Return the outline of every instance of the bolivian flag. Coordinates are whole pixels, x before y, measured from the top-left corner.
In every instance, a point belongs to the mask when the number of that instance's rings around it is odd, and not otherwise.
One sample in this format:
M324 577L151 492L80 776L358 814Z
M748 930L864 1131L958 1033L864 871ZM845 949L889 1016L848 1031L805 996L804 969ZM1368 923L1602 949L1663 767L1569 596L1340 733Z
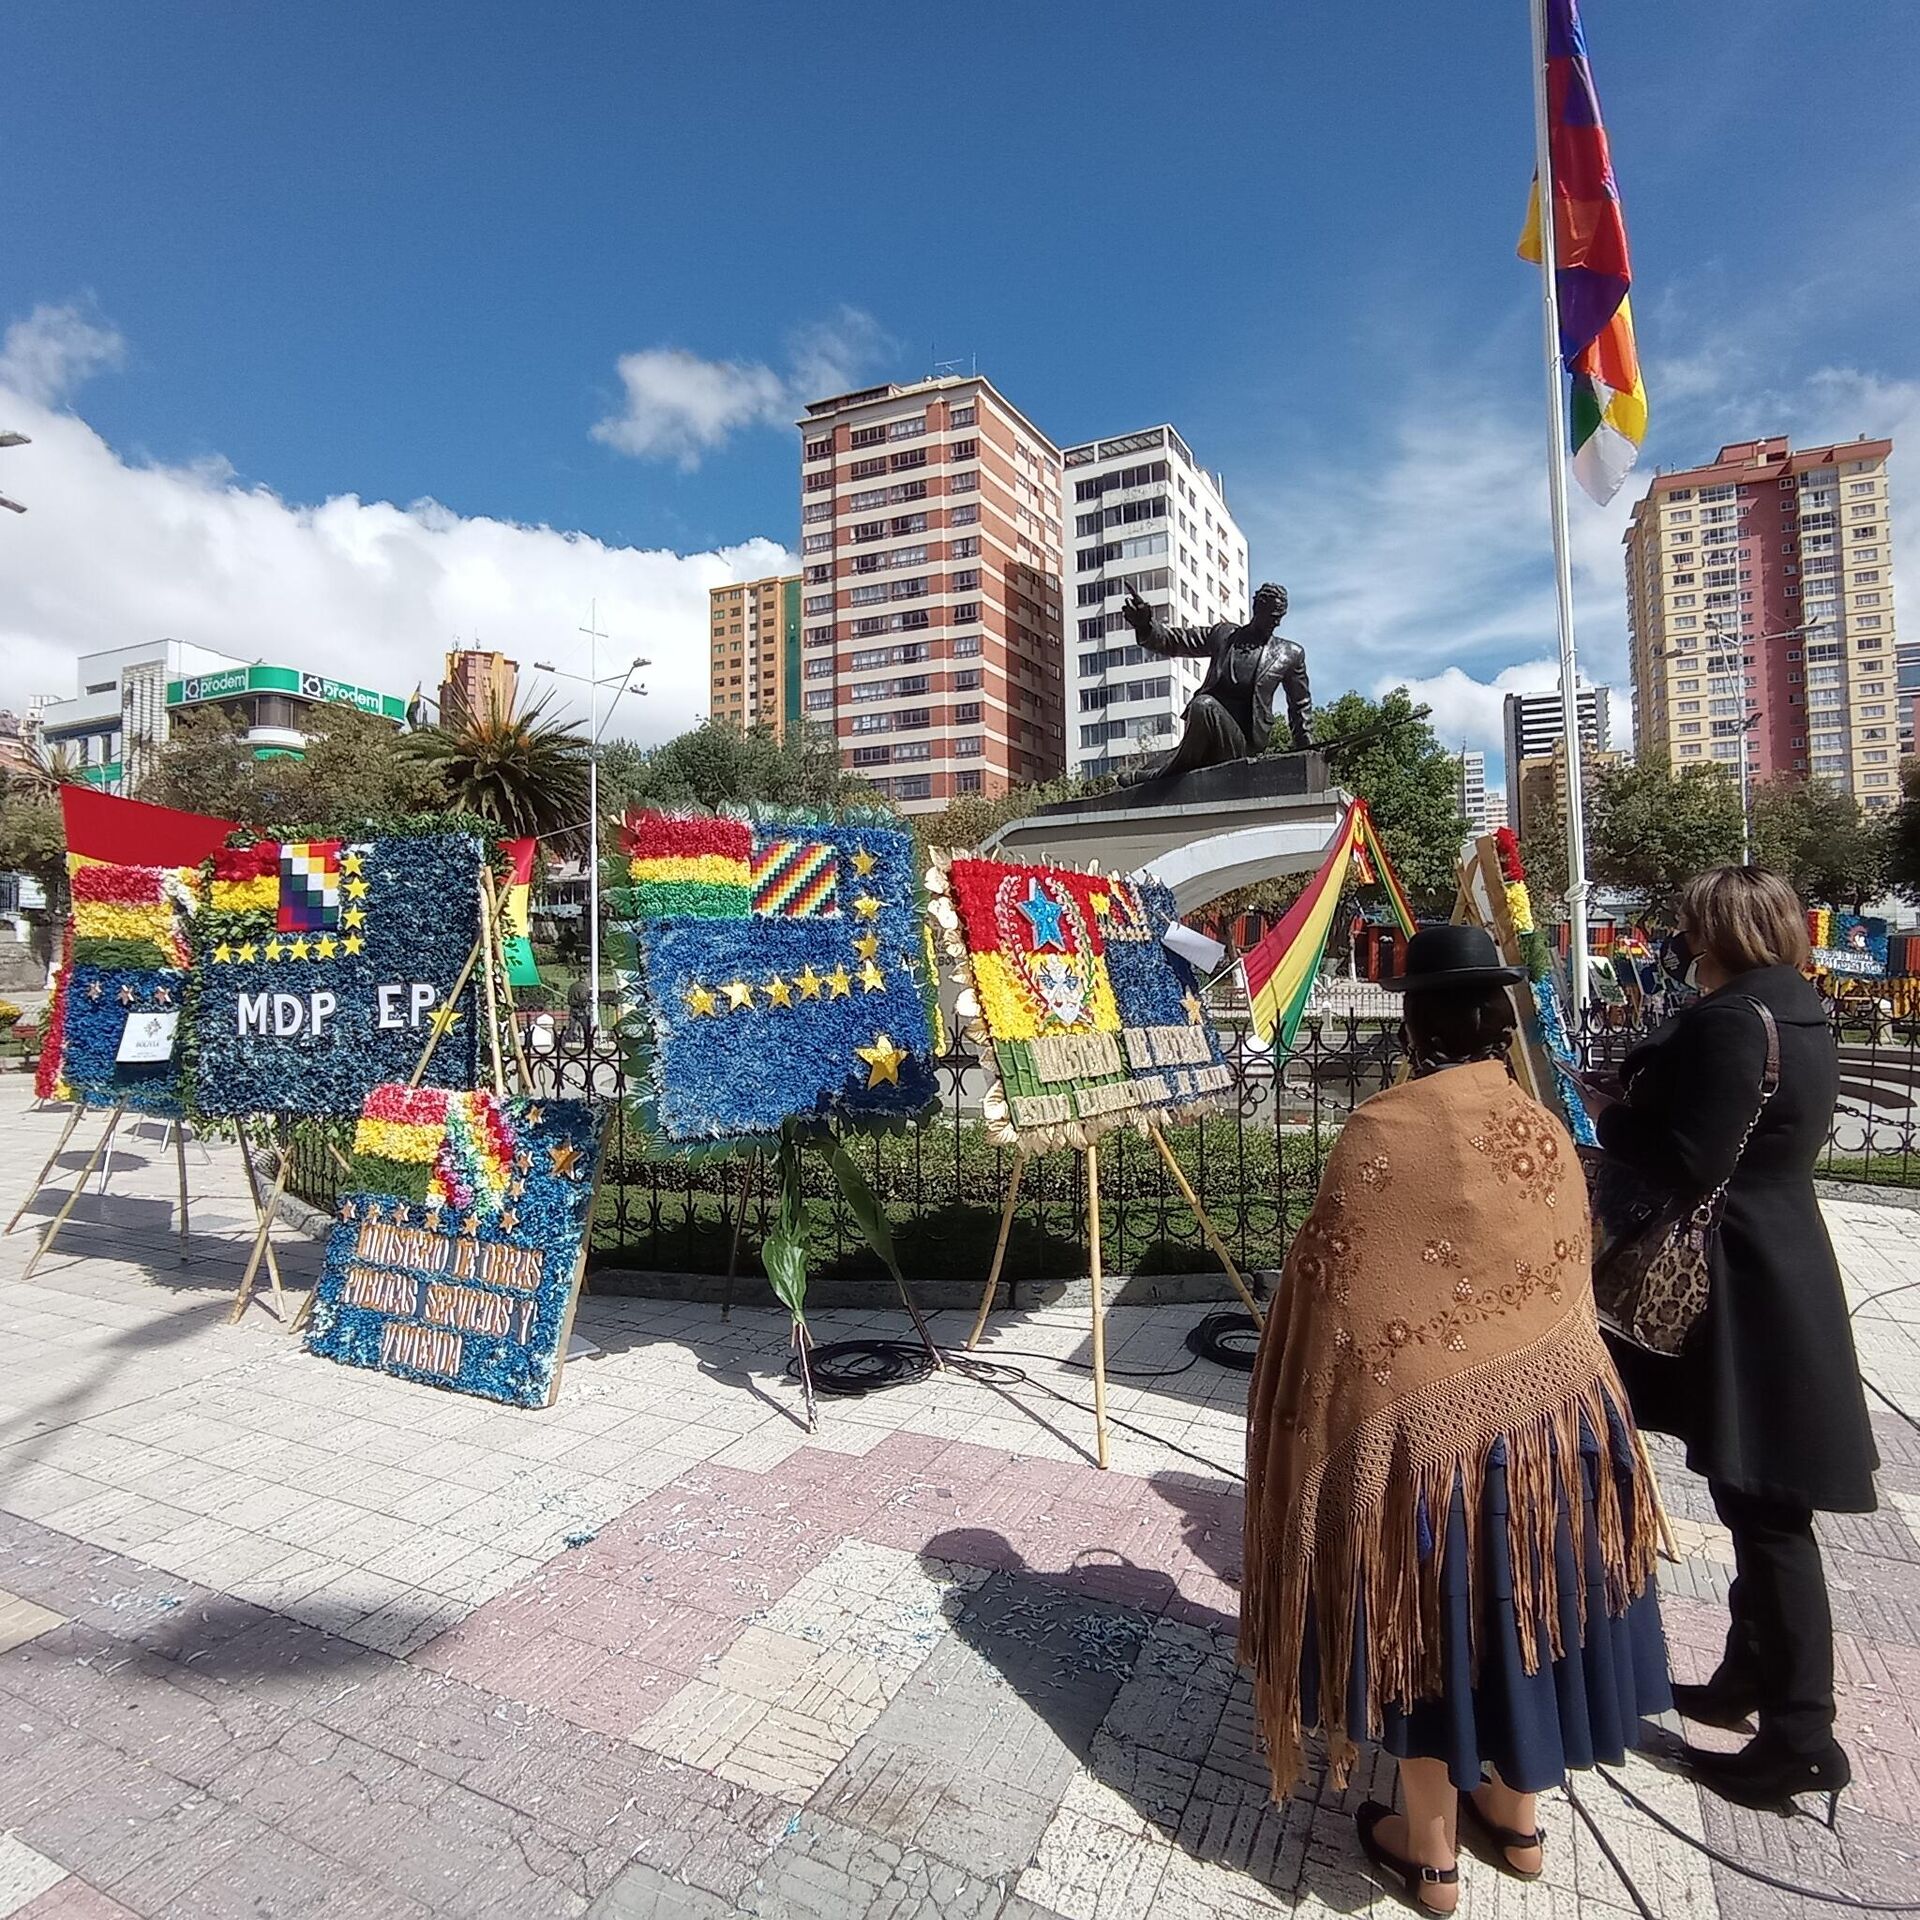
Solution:
M1277 1037L1281 1048L1292 1047L1329 938L1350 862L1363 881L1379 880L1402 932L1410 936L1415 928L1411 904L1391 865L1364 800L1352 802L1317 875L1285 916L1241 961L1256 1036L1264 1047Z
M532 837L506 843L511 866L501 903L502 939L507 984L514 987L540 985L540 976L530 940L530 892L537 841Z

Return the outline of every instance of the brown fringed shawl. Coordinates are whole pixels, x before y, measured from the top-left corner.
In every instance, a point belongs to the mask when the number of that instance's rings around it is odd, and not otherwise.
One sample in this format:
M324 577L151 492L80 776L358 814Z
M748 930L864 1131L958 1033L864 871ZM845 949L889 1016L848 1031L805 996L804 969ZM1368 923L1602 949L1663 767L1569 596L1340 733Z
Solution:
M1333 1150L1314 1208L1294 1242L1260 1351L1251 1391L1241 1659L1253 1672L1276 1798L1290 1791L1302 1769L1301 1653L1310 1616L1317 1643L1321 1721L1336 1779L1343 1782L1359 1736L1378 1737L1380 1704L1433 1698L1442 1691L1442 1567L1453 1488L1463 1487L1471 1566L1477 1566L1482 1483L1495 1441L1506 1441L1511 1557L1526 1670L1561 1656L1555 1550L1556 1506L1567 1510L1585 1598L1581 1417L1603 1452L1596 1514L1609 1612L1621 1613L1652 1576L1656 1522L1642 1460L1617 1460L1606 1406L1627 1407L1594 1319L1586 1190L1571 1140L1559 1123L1491 1063L1449 1069L1380 1094L1353 1114ZM1348 1687L1363 1599L1369 1728L1346 1726ZM1630 1475L1633 1511L1623 1514L1617 1486Z

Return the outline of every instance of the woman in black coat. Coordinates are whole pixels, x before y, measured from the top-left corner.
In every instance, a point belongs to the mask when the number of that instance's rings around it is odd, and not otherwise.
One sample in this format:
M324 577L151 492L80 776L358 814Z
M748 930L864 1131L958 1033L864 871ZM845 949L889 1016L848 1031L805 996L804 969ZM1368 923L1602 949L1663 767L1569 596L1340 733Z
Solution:
M1835 1741L1831 1617L1812 1513L1873 1511L1877 1462L1841 1280L1813 1187L1813 1168L1828 1139L1837 1093L1837 1056L1822 1002L1801 971L1810 957L1803 907L1779 876L1752 866L1715 869L1691 881L1680 902L1680 957L1704 995L1626 1057L1621 1073L1626 1098L1596 1115L1603 1149L1689 1197L1728 1187L1712 1260L1711 1304L1673 1360L1622 1348L1621 1366L1641 1424L1684 1438L1690 1468L1705 1477L1736 1552L1729 1639L1719 1669L1705 1686L1673 1688L1680 1711L1700 1723L1743 1730L1757 1711L1759 1736L1735 1755L1689 1749L1701 1782L1747 1805L1782 1806L1794 1792L1837 1792L1851 1778L1848 1757ZM1780 1050L1777 1091L1762 1104L1769 1038L1760 1006L1770 1011Z

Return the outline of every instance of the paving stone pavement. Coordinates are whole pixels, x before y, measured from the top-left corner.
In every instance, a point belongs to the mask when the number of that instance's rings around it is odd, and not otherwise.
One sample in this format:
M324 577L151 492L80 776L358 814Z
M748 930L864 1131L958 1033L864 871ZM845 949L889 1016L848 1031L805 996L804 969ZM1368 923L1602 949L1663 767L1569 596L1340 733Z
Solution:
M1388 1776L1372 1761L1340 1792L1321 1773L1283 1807L1269 1802L1246 1683L1233 1662L1244 1379L1199 1363L1156 1379L1115 1379L1114 1471L1092 1468L1083 1319L1050 1311L997 1321L989 1343L1021 1376L996 1389L953 1377L826 1407L819 1435L802 1432L774 1317L589 1296L578 1325L602 1351L568 1367L557 1406L526 1414L310 1360L261 1306L225 1324L251 1221L232 1149L191 1143L192 1262L179 1263L165 1130L129 1129L57 1251L24 1283L28 1227L0 1243L0 1308L15 1361L0 1388L0 1920L600 1915L625 1920L1095 1920L1371 1913L1394 1905L1361 1871L1350 1815ZM1622 1781L1672 1827L1780 1879L1884 1899L1920 1894L1920 1433L1878 1399L1883 1510L1823 1524L1838 1620L1842 1731L1858 1770L1837 1831L1707 1804L1675 1773L1636 1758ZM1920 1278L1920 1212L1834 1202L1828 1213L1857 1302L1864 1371L1893 1403L1920 1411L1920 1291L1872 1297ZM1590 1777L1577 1790L1651 1911L1664 1916L1796 1916L1822 1910L1737 1877ZM1475 1920L1628 1920L1635 1899L1564 1796L1550 1800L1547 1878L1528 1888L1469 1861L1459 1911ZM1718 1649L1731 1555L1702 1489L1659 1452L1683 1559L1662 1572L1676 1673L1702 1677ZM0 1079L0 1202L10 1214L63 1122ZM1115 1369L1181 1369L1195 1308L1111 1312ZM893 1315L828 1312L817 1338L900 1332ZM290 1283L311 1280L316 1247L290 1232L280 1242Z

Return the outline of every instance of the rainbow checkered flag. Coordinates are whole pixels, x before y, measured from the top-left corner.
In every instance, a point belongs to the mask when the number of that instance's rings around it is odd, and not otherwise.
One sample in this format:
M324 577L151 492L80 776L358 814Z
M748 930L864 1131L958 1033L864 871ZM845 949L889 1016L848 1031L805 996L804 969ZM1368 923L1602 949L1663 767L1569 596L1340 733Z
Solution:
M277 927L280 932L329 932L339 928L341 911L341 841L282 843L279 854L279 890Z

